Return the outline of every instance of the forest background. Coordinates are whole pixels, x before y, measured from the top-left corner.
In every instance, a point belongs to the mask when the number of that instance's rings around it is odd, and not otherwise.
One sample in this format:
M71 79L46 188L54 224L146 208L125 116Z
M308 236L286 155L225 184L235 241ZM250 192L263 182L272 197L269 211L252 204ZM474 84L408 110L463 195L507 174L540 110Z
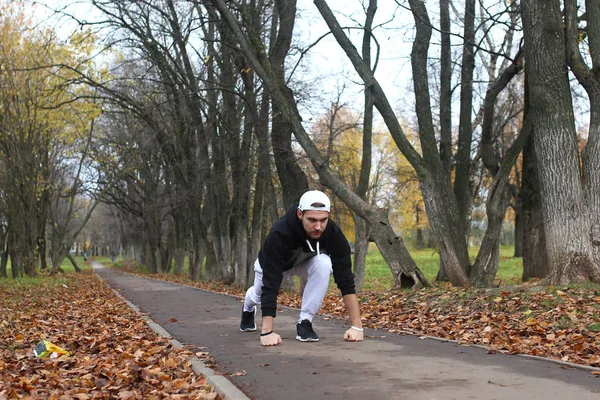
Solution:
M0 275L16 277L48 268L54 273L75 252L133 258L153 272L188 273L191 279L221 280L244 288L251 284L253 261L270 225L309 188L325 189L334 199L334 217L352 242L358 287L362 286L369 243L374 243L391 272L395 287L430 286L407 248L433 247L440 257L438 279L456 286L491 286L497 276L500 243L515 244L515 257L523 257L523 280L537 277L555 285L600 280L598 206L598 125L596 108L598 77L594 62L600 51L595 2L555 1L553 8L536 1L365 1L349 2L301 1L94 1L2 2L2 114L0 136L1 240L3 247Z

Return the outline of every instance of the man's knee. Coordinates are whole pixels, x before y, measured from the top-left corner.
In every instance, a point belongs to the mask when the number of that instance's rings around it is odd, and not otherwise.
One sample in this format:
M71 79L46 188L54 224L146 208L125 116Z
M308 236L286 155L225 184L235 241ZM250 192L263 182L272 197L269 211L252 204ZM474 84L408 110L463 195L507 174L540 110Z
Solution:
M313 263L309 269L309 275L315 275L321 277L325 277L329 278L329 276L332 272L332 265L331 258L325 254L321 254L320 256L316 256L312 259Z

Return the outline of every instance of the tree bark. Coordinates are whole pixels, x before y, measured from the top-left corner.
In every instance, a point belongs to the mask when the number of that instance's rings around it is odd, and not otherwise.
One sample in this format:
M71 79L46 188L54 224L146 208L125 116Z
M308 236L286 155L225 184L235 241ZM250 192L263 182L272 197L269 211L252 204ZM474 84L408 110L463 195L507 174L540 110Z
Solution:
M440 142L439 146L440 150L440 157L445 170L450 180L452 157L451 96L452 92L451 85L452 74L451 57L451 29L449 9L449 4L450 0L440 0L440 24L441 46L440 71Z
M518 203L514 209L515 214L514 223L514 252L513 257L518 258L523 257L523 248L524 232L523 211L520 199L517 199Z
M531 112L535 126L534 143L538 164L541 199L549 269L548 282L552 284L565 284L590 280L600 282L600 266L592 248L590 216L586 207L585 193L581 179L579 152L577 145L574 118L565 51L565 37L559 0L523 0L522 7L526 57L528 68L528 85L531 96Z
M522 186L520 193L522 207L523 231L523 273L522 280L525 282L531 278L545 278L548 274L548 270L547 253L544 232L537 166L537 162L533 142L535 135L531 135L523 151Z
M475 0L465 0L464 29L464 36L461 73L459 130L458 145L456 156L456 167L454 188L460 219L463 224L464 232L468 232L472 200L472 196L470 184L471 172L472 119L473 78L475 62L474 46L475 38Z
M0 226L0 246L1 244L0 253L0 277L7 277L7 264L9 255L9 251L8 230L4 226Z
M357 195L367 202L367 193L369 185L371 171L372 151L373 117L373 112L374 106L370 87L365 86L364 101L364 115L362 148L361 167L358 182L355 191ZM362 291L366 267L366 258L368 251L368 224L361 218L354 215L355 232L354 255L354 263L355 285L358 292ZM372 26L377 7L377 0L370 0L366 12L366 16L362 44L362 56L365 63L373 73L371 54Z
M272 131L272 144L277 171L283 194L284 208L287 209L297 203L302 194L308 190L308 179L297 163L296 156L292 148L292 138L293 128L291 123L287 120L281 105L276 101L272 103L273 112ZM289 91L284 82L285 66L285 59L290 49L296 13L296 0L275 0L274 16L271 29L277 33L272 32L271 37L277 37L269 50L269 56L273 70L282 91Z
M70 253L69 254L68 252L67 257L71 263L76 272L80 273L81 271L81 270L77 264L77 263Z
M452 140L451 111L452 91L451 87L452 83L451 46L450 0L440 0L440 34L441 38L440 69L440 109L439 113L440 125L440 140L439 149L441 161L450 181L451 177L452 163ZM443 260L440 256L439 269L436 277L436 281L446 281L448 278L444 266Z
M581 12L579 2L572 0L564 0L565 7L564 11L565 17L567 52L567 62L575 76L588 95L590 107L590 116L587 142L581 153L582 175L584 194L587 202L590 225L588 235L591 239L593 259L596 265L600 264L600 129L600 73L598 72L600 63L600 3L597 1L585 0L585 15L577 15ZM579 44L587 32L588 56L581 54L587 49ZM580 30L579 20L584 17L586 21L586 31ZM591 67L585 62L591 59Z

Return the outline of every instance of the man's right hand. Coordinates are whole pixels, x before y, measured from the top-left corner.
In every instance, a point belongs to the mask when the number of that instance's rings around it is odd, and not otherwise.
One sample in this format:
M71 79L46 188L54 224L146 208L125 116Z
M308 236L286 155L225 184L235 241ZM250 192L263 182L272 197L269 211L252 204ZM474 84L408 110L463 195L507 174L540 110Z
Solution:
M268 335L260 337L260 341L262 346L276 346L283 342L279 334L273 332Z

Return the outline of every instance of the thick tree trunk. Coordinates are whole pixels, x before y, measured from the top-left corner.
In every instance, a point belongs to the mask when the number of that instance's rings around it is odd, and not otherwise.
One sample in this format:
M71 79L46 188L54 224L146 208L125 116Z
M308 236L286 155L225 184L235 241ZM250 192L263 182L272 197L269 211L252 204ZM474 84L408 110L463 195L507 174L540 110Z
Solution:
M520 203L520 199L518 204L514 208L515 215L514 224L514 252L513 257L518 258L523 256L523 238L524 226L522 205Z
M533 145L534 135L531 135L523 151L522 186L520 193L522 207L523 231L523 274L522 279L524 282L532 278L545 278L548 274L547 252L544 232L541 203L539 188L539 180L537 170L537 162Z
M384 259L388 265L393 275L395 288L404 288L425 286L429 285L426 279L421 272L408 252L401 237L394 232L388 219L387 212L379 208L370 219L369 223L372 236L380 251Z
M9 247L9 251L11 262L11 272L12 278L17 278L22 276L21 255L11 246Z
M595 256L590 236L591 224L581 179L579 152L577 145L571 94L568 79L568 71L565 56L565 36L559 0L523 0L522 7L526 57L529 77L528 84L531 95L531 113L534 120L534 144L538 162L543 216L549 268L548 282L552 284L563 284L592 280L600 282L600 264Z
M590 225L588 234L591 239L592 249L592 257L596 265L600 264L600 124L600 76L598 69L600 62L600 2L591 0L585 0L585 12L582 13L582 8L580 2L575 0L565 0L564 14L565 16L567 52L567 60L571 70L588 95L590 104L590 116L587 142L581 153L583 189L587 203ZM587 47L580 45L582 32L586 33ZM580 29L580 19L585 19L586 25L585 32ZM587 56L581 53L587 50Z
M199 281L202 272L202 268L204 261L206 253L206 247L203 240L198 236L196 234L192 234L192 251L190 252L189 267L189 276L190 280L195 281Z

